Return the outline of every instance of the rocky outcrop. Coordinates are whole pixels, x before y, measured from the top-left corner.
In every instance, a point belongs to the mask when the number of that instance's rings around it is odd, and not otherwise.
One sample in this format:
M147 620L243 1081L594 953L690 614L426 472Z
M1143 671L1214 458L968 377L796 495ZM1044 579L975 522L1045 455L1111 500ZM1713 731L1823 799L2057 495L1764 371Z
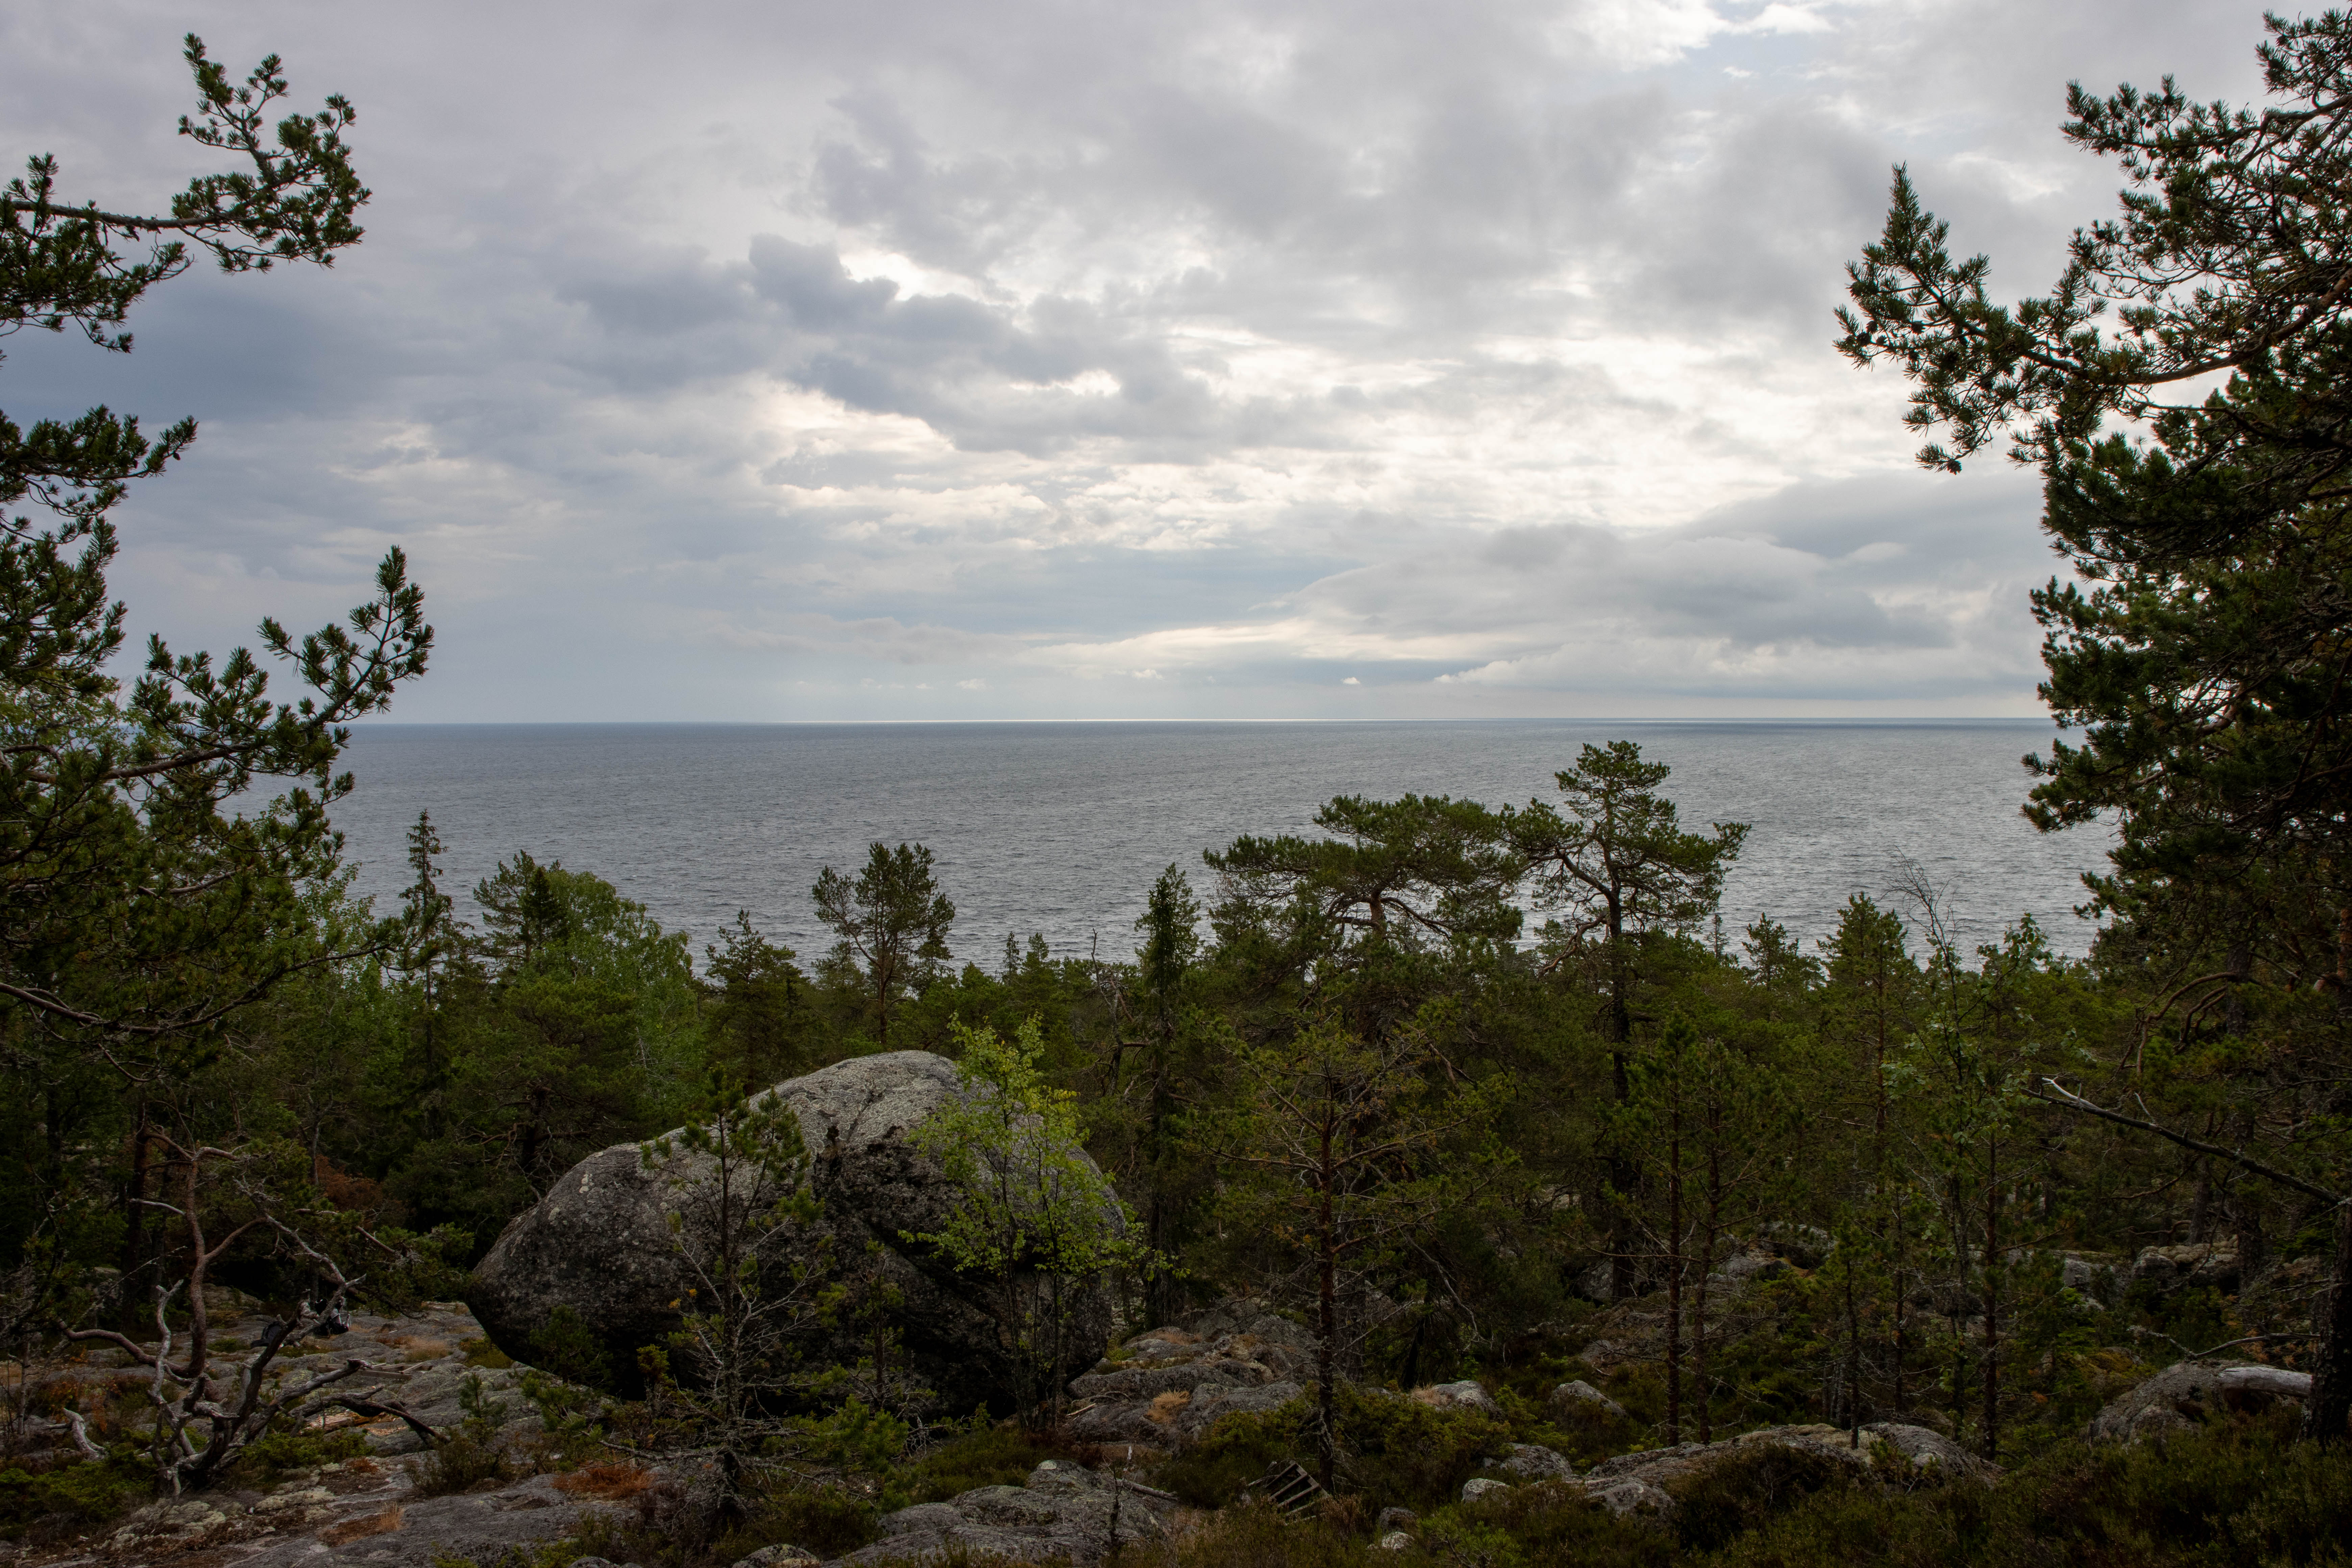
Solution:
M2241 1275L2239 1251L2234 1237L2220 1241L2146 1247L2136 1257L2129 1274L2133 1285L2147 1285L2163 1293L2187 1288L2213 1288L2228 1292L2237 1289Z
M1536 1484L1568 1488L1622 1516L1664 1519L1676 1510L1675 1489L1715 1465L1768 1444L1795 1449L1859 1474L1893 1462L1947 1476L1985 1478L1999 1471L1929 1428L1883 1422L1861 1427L1859 1436L1847 1429L1817 1425L1768 1428L1711 1444L1686 1444L1600 1461L1580 1478L1555 1454L1562 1472L1538 1478ZM1484 1479L1467 1483L1463 1500L1493 1494L1507 1483Z
M968 1283L930 1249L905 1237L939 1228L958 1197L940 1163L913 1147L909 1134L959 1090L955 1065L929 1052L903 1051L845 1061L774 1087L794 1113L814 1160L814 1184L824 1212L803 1243L875 1274L874 1285L897 1296L892 1314L910 1373L935 1391L941 1410L969 1411L979 1404L1007 1405L1013 1373L1003 1336ZM470 1303L499 1346L520 1360L533 1355L532 1336L559 1307L570 1310L604 1343L622 1390L632 1391L637 1347L660 1342L676 1325L687 1282L665 1215L677 1181L708 1166L703 1157L683 1152L648 1169L634 1142L593 1154L557 1181L540 1203L509 1225L478 1268ZM1076 1340L1089 1358L1108 1338L1113 1317L1107 1291L1083 1293ZM862 1346L813 1326L802 1351L814 1365L855 1360Z
M1068 1419L1068 1433L1078 1442L1134 1447L1148 1453L1168 1453L1195 1439L1223 1415L1276 1409L1299 1396L1313 1372L1314 1341L1299 1325L1245 1304L1212 1311L1191 1329L1161 1327L1127 1341L1114 1355L1069 1384L1076 1404Z
M1170 1494L1079 1466L1050 1460L1038 1465L1023 1487L992 1486L966 1492L947 1502L922 1504L895 1511L879 1521L880 1540L835 1562L847 1563L915 1559L954 1550L1012 1563L1065 1562L1075 1564L1099 1563L1118 1544L1155 1540L1164 1535L1177 1502Z
M2189 1430L2225 1412L2248 1413L2268 1409L2281 1401L2302 1402L2308 1397L2311 1381L2309 1373L2250 1363L2224 1365L2186 1361L2166 1369L2105 1405L2089 1425L2085 1436L2092 1442L2129 1444L2168 1432Z

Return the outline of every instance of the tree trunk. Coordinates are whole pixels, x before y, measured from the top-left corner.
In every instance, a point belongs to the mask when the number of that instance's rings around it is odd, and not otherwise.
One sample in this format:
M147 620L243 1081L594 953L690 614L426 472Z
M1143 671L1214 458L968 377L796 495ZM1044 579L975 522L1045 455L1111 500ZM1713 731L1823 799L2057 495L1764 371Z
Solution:
M125 1233L120 1265L121 1332L134 1333L138 1316L136 1300L130 1285L145 1261L144 1205L147 1184L150 1135L146 1102L142 1100L132 1138L131 1172L124 1194Z
M1613 1094L1620 1108L1631 1102L1631 1089L1628 1054L1631 1035L1630 977L1625 971L1622 911L1613 891L1608 904L1611 1063ZM1638 1182L1637 1165L1621 1150L1612 1148L1608 1163L1609 1183L1619 1195L1610 1217L1611 1267L1610 1299L1620 1302L1634 1295L1635 1282L1633 1263L1633 1216L1627 1205Z
M1906 1418L1908 1410L1905 1386L1905 1285L1903 1274L1904 1244L1902 1215L1899 1205L1894 1211L1890 1228L1895 1243L1888 1260L1890 1286L1893 1301L1892 1387L1893 1407L1897 1418Z
M1986 1247L1983 1276L1984 1351L1982 1372L1982 1409L1984 1458L1990 1462L1998 1462L1999 1404L1998 1279L2000 1266L1998 1234L1999 1184L1997 1178L1998 1138L1988 1142L1988 1182L1985 1195Z
M1713 1125L1707 1156L1706 1216L1702 1226L1692 1324L1698 1442L1711 1442L1711 1363L1706 1319L1710 1277L1719 1233L1722 1201L1721 1155L1718 1139L1722 1130L1718 1121Z
M1332 1197L1336 1175L1332 1161L1333 1126L1328 1105L1320 1131L1320 1194L1318 1277L1318 1405L1320 1427L1320 1483L1326 1495L1333 1494L1336 1482L1336 1429L1334 1416L1334 1360L1336 1339L1336 1264L1338 1242Z
M2342 1443L2347 1436L2347 1418L2352 1418L2352 1202L2338 1206L2333 1286L2317 1319L2319 1340L2312 1387L2305 1412L2302 1436L2329 1447Z
M1683 1268L1680 1096L1678 1076L1669 1109L1668 1186L1666 1381L1667 1386L1666 1441L1669 1447L1679 1444L1682 1387L1680 1346Z

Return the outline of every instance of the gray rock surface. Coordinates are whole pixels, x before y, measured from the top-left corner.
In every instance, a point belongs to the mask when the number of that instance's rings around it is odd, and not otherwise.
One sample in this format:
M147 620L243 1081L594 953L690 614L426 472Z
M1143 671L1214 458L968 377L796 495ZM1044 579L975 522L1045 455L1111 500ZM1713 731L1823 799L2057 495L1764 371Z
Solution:
M946 1261L906 1235L939 1228L957 1197L940 1163L914 1149L907 1135L958 1091L955 1065L929 1052L903 1051L845 1061L775 1087L793 1111L814 1161L814 1185L824 1213L808 1238L812 1247L829 1240L835 1258L872 1263L881 1286L895 1289L904 1302L894 1314L910 1372L936 1391L939 1409L966 1412L981 1402L1004 1406L1011 1384L1010 1363L996 1324ZM664 1216L674 1177L695 1170L701 1157L680 1153L657 1169L646 1170L634 1142L593 1154L557 1181L540 1203L509 1224L478 1268L471 1305L499 1346L520 1360L531 1354L530 1336L559 1305L576 1312L604 1342L625 1390L634 1377L636 1347L658 1342L675 1326L686 1280ZM1108 1292L1096 1291L1083 1300L1076 1341L1089 1360L1107 1338L1113 1319ZM803 1352L816 1363L856 1359L856 1344L832 1342L814 1329Z
M1509 1483L1492 1479L1475 1478L1464 1483L1461 1492L1461 1501L1473 1502L1488 1494L1510 1490Z
M1493 1466L1518 1481L1538 1481L1559 1479L1572 1479L1575 1473L1572 1464L1563 1456L1548 1447L1515 1443L1508 1446L1507 1454Z
M963 1493L948 1502L918 1505L886 1515L879 1522L881 1539L835 1562L857 1563L924 1555L955 1547L1022 1563L1058 1558L1072 1563L1098 1563L1110 1552L1114 1537L1121 1543L1158 1539L1164 1534L1177 1500L1168 1494L1073 1464L1048 1460L1036 1467L1024 1487L992 1486Z
M819 1561L815 1554L799 1546L784 1543L777 1543L759 1549L736 1562L730 1568L814 1568Z
M1444 1411L1472 1411L1487 1415L1500 1415L1499 1406L1476 1381L1464 1380L1455 1383L1421 1387L1411 1391L1408 1397L1433 1408Z
M1756 1280L1767 1280L1779 1278L1787 1273L1788 1266L1783 1259L1770 1252L1759 1249L1740 1251L1724 1259L1710 1277L1710 1283L1736 1287Z
M1274 1410L1298 1396L1314 1362L1313 1340L1303 1329L1285 1319L1244 1305L1207 1313L1192 1329L1161 1327L1134 1337L1090 1372L1073 1380L1069 1391L1079 1403L1068 1419L1068 1434L1078 1442L1136 1447L1139 1453L1166 1453L1191 1443L1226 1414Z
M1572 1415L1584 1412L1597 1412L1611 1417L1621 1418L1626 1415L1622 1406L1588 1383L1581 1380L1574 1380L1555 1388L1548 1398L1548 1404L1555 1418Z
M2240 1260L2235 1238L2228 1238L2216 1242L2153 1247L2143 1249L2134 1260L2129 1275L2133 1285L2147 1284L2164 1292L2192 1287L2235 1290L2240 1281Z
M1935 1469L1952 1475L1991 1476L1999 1472L1928 1428L1884 1422L1861 1427L1859 1447L1848 1429L1816 1425L1768 1428L1706 1445L1694 1443L1616 1457L1598 1463L1580 1478L1557 1478L1540 1484L1570 1487L1618 1514L1664 1519L1676 1508L1672 1488L1712 1466L1765 1443L1797 1449L1861 1471L1891 1457L1907 1461L1915 1469Z
M492 1562L509 1548L558 1539L573 1531L588 1507L559 1489L552 1476L537 1476L499 1490L418 1500L396 1472L387 1472L380 1488L357 1491L302 1509L300 1518L279 1521L277 1534L236 1559L241 1568L430 1568L437 1554Z
M2227 1365L2185 1361L2164 1370L2108 1404L2091 1422L2084 1436L2092 1442L2129 1444L2169 1431L2188 1430L2225 1411L2249 1412L2265 1409L2281 1400L2304 1401L2309 1394L2310 1374L2250 1363Z

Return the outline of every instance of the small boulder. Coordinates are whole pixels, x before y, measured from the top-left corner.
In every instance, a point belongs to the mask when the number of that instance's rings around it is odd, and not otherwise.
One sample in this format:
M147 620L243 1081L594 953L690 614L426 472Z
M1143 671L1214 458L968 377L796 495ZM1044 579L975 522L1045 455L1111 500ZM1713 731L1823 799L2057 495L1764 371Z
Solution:
M736 1562L731 1568L815 1568L820 1561L814 1553L801 1547L786 1543L775 1543L757 1550Z
M1677 1507L1674 1498L1662 1489L1637 1477L1626 1476L1584 1488L1584 1495L1606 1508L1618 1518L1633 1515L1662 1520L1672 1515Z
M1574 1415L1597 1413L1612 1418L1622 1418L1626 1414L1618 1404L1588 1383L1578 1379L1555 1387L1547 1402L1555 1420Z
M1421 1387L1411 1391L1409 1397L1421 1404L1443 1411L1468 1410L1489 1415L1500 1415L1499 1408L1490 1394L1475 1381L1465 1380L1454 1383Z
M2134 1260L2130 1276L2133 1285L2147 1285L2163 1293L2190 1287L2236 1290L2240 1279L2239 1253L2234 1237L2215 1242L2152 1247L2143 1249Z
M1557 1451L1542 1446L1513 1443L1506 1455L1493 1465L1519 1482L1573 1478L1575 1471L1570 1462Z
M1477 1478L1465 1482L1461 1493L1461 1500L1465 1503L1473 1502L1488 1494L1510 1490L1509 1483L1490 1479Z
M1864 1443L1874 1450L1883 1447L1909 1463L1915 1470L1937 1472L1950 1477L1997 1475L1998 1469L1941 1433L1921 1426L1899 1423L1873 1423L1860 1428Z

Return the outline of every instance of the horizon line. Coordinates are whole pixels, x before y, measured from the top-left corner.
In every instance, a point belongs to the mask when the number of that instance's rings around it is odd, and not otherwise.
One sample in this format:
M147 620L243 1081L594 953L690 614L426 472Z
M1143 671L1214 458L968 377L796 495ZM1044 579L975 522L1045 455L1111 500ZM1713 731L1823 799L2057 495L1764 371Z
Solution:
M1652 716L1565 715L1487 715L1448 717L1343 718L1339 717L1274 718L1243 717L1202 718L1138 717L1132 718L952 718L674 719L431 720L369 719L347 721L352 729L424 727L722 727L751 728L837 726L957 726L1151 724L1169 725L1270 725L1291 724L1370 725L1511 723L1631 724L1718 724L1727 723L1885 725L1889 724L2043 724L2066 729L2046 715L1751 715L1726 714Z

